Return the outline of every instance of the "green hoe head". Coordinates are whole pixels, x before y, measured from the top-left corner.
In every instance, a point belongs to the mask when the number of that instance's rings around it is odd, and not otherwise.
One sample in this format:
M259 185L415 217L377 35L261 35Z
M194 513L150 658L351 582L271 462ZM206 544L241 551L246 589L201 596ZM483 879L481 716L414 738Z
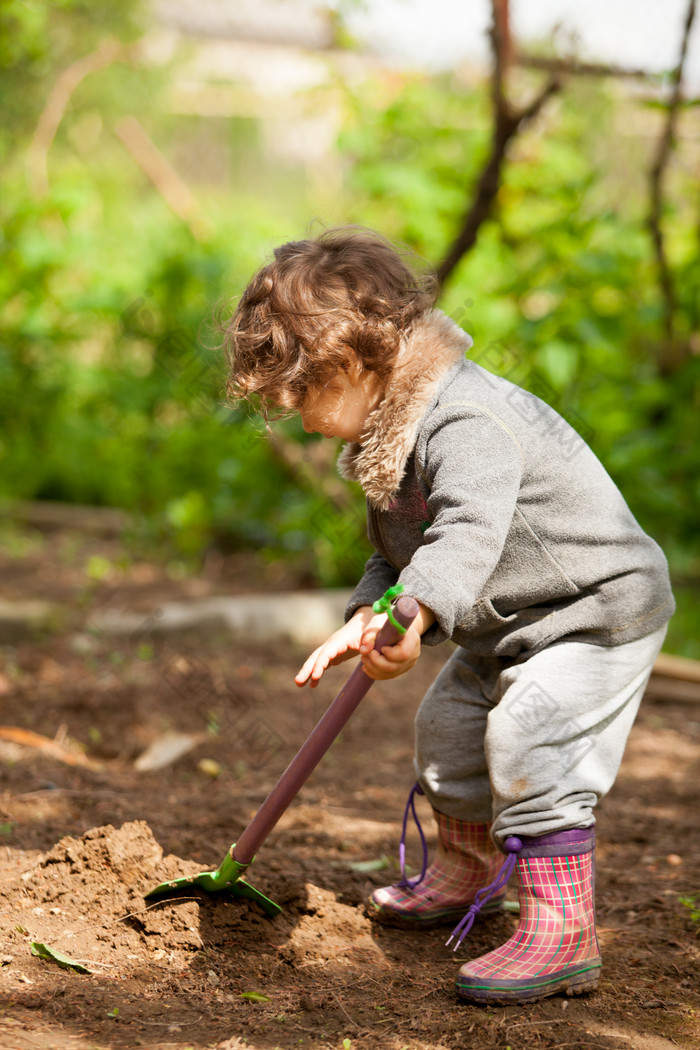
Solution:
M270 917L274 917L283 909L241 877L250 865L236 862L232 855L235 844L233 844L217 870L212 872L205 872L172 880L159 884L145 895L146 900L166 896L185 888L197 887L208 892L227 892L233 896L245 898L258 903Z

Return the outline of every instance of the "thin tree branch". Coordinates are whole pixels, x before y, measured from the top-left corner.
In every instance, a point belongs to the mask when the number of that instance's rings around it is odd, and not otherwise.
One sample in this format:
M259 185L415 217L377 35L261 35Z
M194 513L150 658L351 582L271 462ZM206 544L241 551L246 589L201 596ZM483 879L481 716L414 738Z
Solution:
M135 116L126 116L119 121L115 128L116 133L128 151L157 191L174 213L190 230L195 239L201 241L206 240L212 233L211 225L202 212L199 202L189 187L155 144Z
M64 69L49 93L27 152L28 174L34 195L43 197L48 191L48 153L75 90L87 76L117 61L130 61L136 52L135 45L125 45L117 40L109 39L102 42L96 50L80 58Z
M563 75L609 77L649 80L654 81L659 79L659 75L643 69L629 69L609 64L581 62L573 58L565 58L538 56L519 50L514 57L514 63L520 66Z
M550 97L560 89L559 79L553 76L534 99L527 105L519 109L514 108L507 99L505 85L512 52L508 18L508 0L492 0L492 14L491 37L494 60L492 80L493 130L491 150L478 180L474 199L464 216L457 235L436 270L441 287L452 273L462 258L475 244L480 227L490 214L500 186L501 170L509 142L526 124L535 118Z
M492 81L492 90L494 101L496 107L502 104L507 106L507 75L512 59L512 44L510 31L509 8L509 0L492 0L492 22L490 28L490 32L494 62Z
M665 359L662 363L662 371L673 371L679 363L679 348L676 344L675 319L677 300L674 277L669 263L662 226L663 196L664 178L675 143L678 113L682 100L682 83L689 38L696 11L696 0L689 0L679 60L672 76L672 90L667 111L665 124L657 146L656 154L650 172L650 210L648 219L657 265L660 286L664 302L664 321L667 344Z
M532 100L530 104L519 110L516 114L517 124L516 131L520 130L522 126L534 119L548 100L561 89L561 81L557 78L553 76L545 85L539 94Z

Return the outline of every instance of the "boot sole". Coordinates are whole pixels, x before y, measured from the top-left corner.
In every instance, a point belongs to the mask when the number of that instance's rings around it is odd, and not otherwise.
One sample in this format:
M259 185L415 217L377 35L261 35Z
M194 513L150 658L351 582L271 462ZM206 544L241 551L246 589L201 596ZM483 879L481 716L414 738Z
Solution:
M370 898L366 905L369 918L379 924L396 928L419 930L436 928L440 926L453 925L460 921L466 913L469 907L469 903L423 916L412 913L403 913L386 909L382 906L378 905ZM504 898L500 898L488 902L477 915L476 920L491 917L502 913Z
M458 977L456 981L456 991L459 998L468 1001L479 1004L505 1005L509 1003L524 1003L561 993L571 997L595 990L598 984L602 962L588 964L582 967L573 967L539 979L533 978L521 980L503 981L476 978L471 979Z

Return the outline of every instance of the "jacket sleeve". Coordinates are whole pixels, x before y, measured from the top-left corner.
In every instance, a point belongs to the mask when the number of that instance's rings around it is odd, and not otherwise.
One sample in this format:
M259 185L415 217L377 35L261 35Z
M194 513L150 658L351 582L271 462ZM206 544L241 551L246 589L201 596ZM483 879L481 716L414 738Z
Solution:
M348 603L345 614L346 623L360 606L371 605L383 595L387 589L395 584L398 578L398 573L379 553L374 552L366 563L364 573Z
M476 405L462 403L444 406L431 421L431 430L418 461L428 493L427 500L431 523L424 533L423 542L399 577L406 593L432 609L437 621L422 637L427 644L436 644L451 637L464 623L500 560L516 506L523 470L523 451L516 437L504 422L489 410Z

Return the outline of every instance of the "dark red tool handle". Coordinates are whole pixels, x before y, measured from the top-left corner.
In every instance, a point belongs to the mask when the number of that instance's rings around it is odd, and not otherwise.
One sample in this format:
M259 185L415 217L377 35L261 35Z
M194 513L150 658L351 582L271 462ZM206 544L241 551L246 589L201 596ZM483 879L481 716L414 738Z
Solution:
M251 863L256 853L289 805L346 724L368 691L373 681L364 671L361 664L355 668L342 689L328 708L237 841L232 852L233 859L242 865ZM418 603L412 598L400 597L391 610L397 622L408 628L418 613ZM388 620L377 636L374 648L378 650L396 643L401 635Z

